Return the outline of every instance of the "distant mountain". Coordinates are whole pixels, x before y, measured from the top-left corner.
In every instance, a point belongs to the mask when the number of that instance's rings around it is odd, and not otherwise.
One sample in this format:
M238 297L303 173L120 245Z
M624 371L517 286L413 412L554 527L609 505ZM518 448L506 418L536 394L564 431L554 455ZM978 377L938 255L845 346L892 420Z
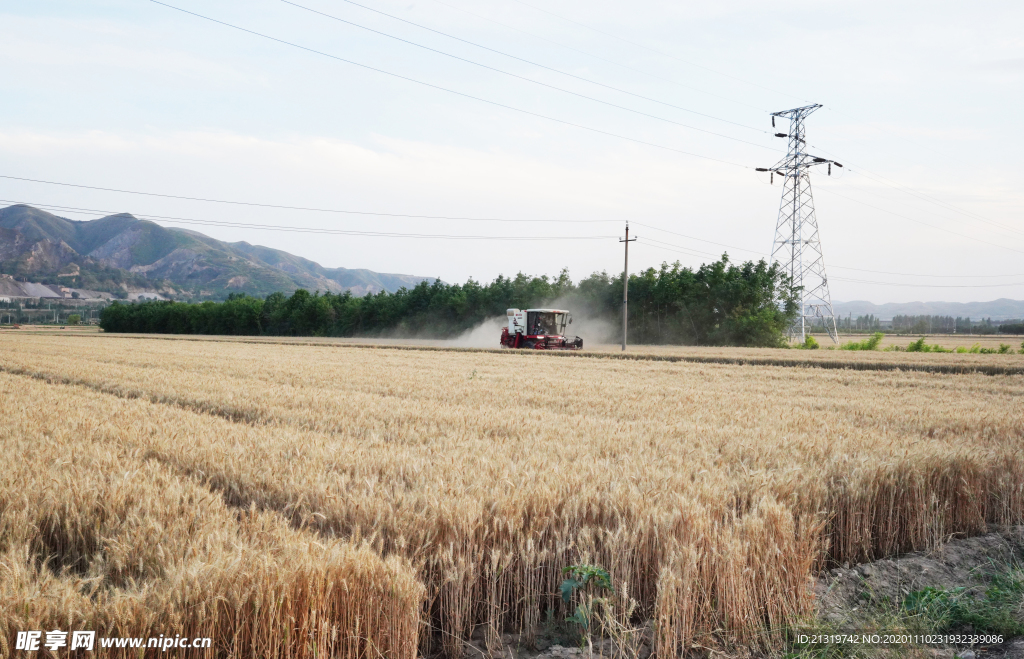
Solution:
M123 213L89 221L73 221L23 204L0 209L0 272L25 280L98 291L157 291L166 295L220 299L233 291L262 296L277 291L290 292L298 288L334 292L350 291L356 295L409 288L434 278L379 273L363 269L325 268L312 261L282 251L243 242L225 243L194 231L167 227Z
M881 320L890 320L897 315L929 315L969 317L973 319L990 318L994 320L1019 319L1024 318L1024 301L1003 298L988 302L970 302L966 303L944 302L916 302L875 304L867 301L833 302L833 308L836 315L845 317L851 313L855 318L860 315L873 315Z

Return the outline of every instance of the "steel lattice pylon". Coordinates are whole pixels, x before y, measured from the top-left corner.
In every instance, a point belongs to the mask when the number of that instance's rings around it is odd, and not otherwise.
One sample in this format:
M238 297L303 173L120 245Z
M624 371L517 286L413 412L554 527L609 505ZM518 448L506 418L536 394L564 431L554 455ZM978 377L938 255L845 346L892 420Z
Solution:
M793 286L800 287L799 317L790 330L790 338L798 333L802 342L810 326L821 323L834 342L838 343L837 328L831 301L810 183L809 171L812 166L827 163L831 174L831 164L841 165L830 160L806 154L804 119L822 106L816 104L771 114L774 126L776 117L790 120L789 134L775 133L780 137L788 137L788 151L786 157L770 169L758 169L783 177L784 184L771 258L771 262L779 262L791 277Z

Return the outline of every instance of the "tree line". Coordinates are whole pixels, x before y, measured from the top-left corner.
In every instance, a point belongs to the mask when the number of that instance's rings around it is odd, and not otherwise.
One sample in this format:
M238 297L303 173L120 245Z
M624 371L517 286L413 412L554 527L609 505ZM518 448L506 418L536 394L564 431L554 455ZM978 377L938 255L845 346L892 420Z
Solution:
M972 321L970 317L959 317L931 315L895 315L892 321L892 331L899 333L924 334L945 333L954 334L978 334L1015 333L1012 328L1021 326L1019 321L994 321L990 318Z
M847 318L837 317L837 330L842 331L850 332L857 331L869 331L873 332L881 329L881 320L872 314L861 315L854 318L851 313Z
M291 296L276 292L262 299L234 293L226 301L194 303L158 301L112 304L102 312L100 325L107 332L303 336L413 336L429 338L452 338L486 320L504 316L507 308L526 308L552 305L613 320L621 318L623 277L598 272L574 284L566 269L557 277L501 276L485 285L471 279L464 284L449 284L439 280L391 293L385 291L357 298L348 292L319 294L297 289ZM797 293L779 264L767 265L764 260L733 265L725 254L721 259L695 269L667 264L629 276L629 340L634 343L720 345L779 346L786 342L785 332L797 315Z

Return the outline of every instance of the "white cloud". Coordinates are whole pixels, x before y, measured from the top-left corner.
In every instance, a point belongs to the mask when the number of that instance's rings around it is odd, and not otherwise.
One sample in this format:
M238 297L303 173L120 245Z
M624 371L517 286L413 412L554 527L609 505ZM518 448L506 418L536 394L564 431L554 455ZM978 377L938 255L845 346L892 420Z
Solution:
M753 173L544 121L367 72L163 10L110 0L87 7L69 0L42 0L4 15L0 28L0 64L5 69L5 129L0 135L0 173L187 195L399 213L541 219L614 220L611 224L501 224L425 221L258 210L0 181L3 198L234 221L434 233L598 235L618 234L625 219L727 244L768 250L781 189L760 184ZM994 2L981 11L958 4L918 6L876 3L854 11L845 3L667 5L661 0L631 5L560 0L546 8L731 75L723 76L651 53L512 3L484 2L465 7L566 44L601 54L659 77L644 76L427 2L387 1L384 10L535 60L748 126L770 131L766 112L802 102L771 90L790 92L837 109L815 113L808 125L811 143L846 161L1003 224L1019 226L1024 202L1020 188L1020 86L1011 84L1021 69L1020 6L1009 2ZM777 154L551 93L348 30L271 2L183 1L184 6L489 99L627 136L753 166L774 164ZM983 222L839 171L834 179L814 178L827 262L882 270L964 273L1016 271L1016 253L928 229L824 192L830 190L968 235L1018 244ZM525 271L554 273L567 264L575 276L620 266L618 242L453 242L330 237L210 228L215 237L269 244L333 265L441 276L452 281ZM777 147L782 143L745 128L681 112L546 73L351 7L315 5L374 26L696 126ZM836 282L835 298L887 300L906 291ZM630 258L639 268L678 256L638 242ZM713 254L719 247L637 227L635 232ZM794 42L806 50L796 72L780 54ZM968 289L961 300L986 295Z

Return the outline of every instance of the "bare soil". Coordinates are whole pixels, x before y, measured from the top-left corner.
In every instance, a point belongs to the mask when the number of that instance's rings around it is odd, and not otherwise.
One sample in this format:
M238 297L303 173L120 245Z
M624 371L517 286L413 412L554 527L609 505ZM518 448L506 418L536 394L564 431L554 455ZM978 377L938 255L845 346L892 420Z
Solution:
M994 576L1002 574L1024 563L1024 526L1008 528L990 527L989 534L968 538L953 539L932 550L913 553L854 566L836 568L820 576L815 587L819 618L843 630L860 631L877 613L878 607L900 602L910 593L931 587L949 590L964 588L966 594L980 598ZM999 645L973 649L977 658L1024 659L1024 638L1007 639ZM930 649L931 656L951 659L955 656L971 659L966 650L950 648ZM1018 613L1024 606L1023 601L1018 604Z
M857 611L864 608L865 602L898 601L910 593L928 587L982 589L993 575L1006 571L1007 567L1024 561L1024 526L1005 529L994 529L988 534L971 538L953 539L933 550L913 553L845 568L836 568L820 577L815 587L820 617L835 622L857 621Z

